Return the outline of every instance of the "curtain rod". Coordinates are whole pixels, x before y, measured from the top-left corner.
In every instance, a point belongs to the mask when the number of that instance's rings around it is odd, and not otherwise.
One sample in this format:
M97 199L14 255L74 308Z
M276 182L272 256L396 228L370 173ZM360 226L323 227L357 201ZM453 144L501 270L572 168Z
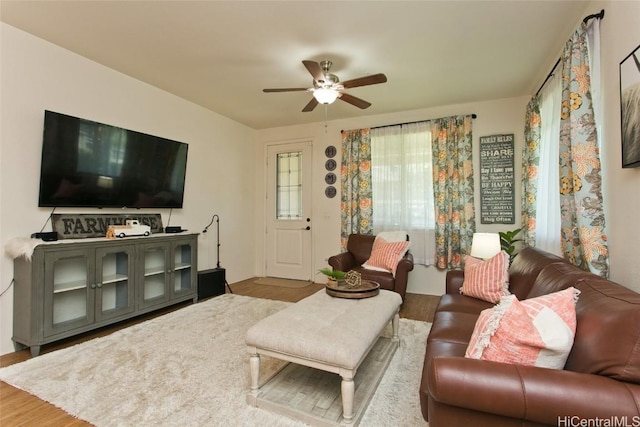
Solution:
M398 123L391 124L372 127L369 129L376 129L386 127L395 126L399 126L417 123L430 120L431 119L428 119L424 120L419 120L410 122ZM472 119L478 118L476 114L471 114Z
M535 96L539 96L538 95L547 82L552 76L555 70L559 64L561 60L561 58L559 58L552 68L539 88L536 93ZM603 19L605 12L604 8L598 13L589 15L584 18L582 22L586 23L590 20L595 18L599 19Z
M599 13L593 14L587 16L583 19L583 23L587 23L590 19L598 18L596 19L603 19L603 18L605 14L605 10L603 8Z

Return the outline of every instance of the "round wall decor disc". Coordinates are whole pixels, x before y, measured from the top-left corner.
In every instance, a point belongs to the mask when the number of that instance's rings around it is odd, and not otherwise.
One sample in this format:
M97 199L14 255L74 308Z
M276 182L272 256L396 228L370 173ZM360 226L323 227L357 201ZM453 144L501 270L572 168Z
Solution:
M325 169L328 171L332 171L336 169L337 164L335 160L334 159L330 159L325 162Z
M337 193L336 188L332 186L328 186L325 190L325 194L327 198L331 198L335 197L336 193Z
M331 172L330 172L325 175L325 183L329 185L334 185L337 179L337 178L335 174Z
M326 157L331 158L332 158L337 154L337 150L335 146L329 146L325 149L325 153Z

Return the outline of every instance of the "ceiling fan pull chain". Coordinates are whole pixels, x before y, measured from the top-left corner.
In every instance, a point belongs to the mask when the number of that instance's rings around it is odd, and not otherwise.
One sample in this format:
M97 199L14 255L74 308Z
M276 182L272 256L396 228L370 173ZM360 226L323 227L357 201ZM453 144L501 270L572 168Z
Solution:
M324 104L325 112L325 126L324 124L325 130L325 134L328 133L328 105L326 104Z

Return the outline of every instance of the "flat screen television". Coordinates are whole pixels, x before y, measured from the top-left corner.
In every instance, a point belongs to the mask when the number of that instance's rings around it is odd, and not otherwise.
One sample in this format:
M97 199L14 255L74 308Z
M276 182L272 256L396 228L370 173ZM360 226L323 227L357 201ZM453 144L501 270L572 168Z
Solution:
M39 207L149 208L182 208L184 191L188 145L184 143L45 110L39 196Z

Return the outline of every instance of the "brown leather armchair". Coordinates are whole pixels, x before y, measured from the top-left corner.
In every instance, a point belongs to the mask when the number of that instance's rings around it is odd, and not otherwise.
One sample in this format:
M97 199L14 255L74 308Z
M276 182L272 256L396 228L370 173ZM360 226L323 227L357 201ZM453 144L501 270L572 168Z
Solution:
M408 273L414 269L413 255L408 251L398 265L395 278L388 272L370 270L361 267L370 257L375 236L371 235L351 234L348 239L347 246L347 251L329 258L328 263L334 270L338 270L346 272L352 270L359 272L364 280L370 280L379 283L381 288L397 292L402 298L404 302L408 278Z

